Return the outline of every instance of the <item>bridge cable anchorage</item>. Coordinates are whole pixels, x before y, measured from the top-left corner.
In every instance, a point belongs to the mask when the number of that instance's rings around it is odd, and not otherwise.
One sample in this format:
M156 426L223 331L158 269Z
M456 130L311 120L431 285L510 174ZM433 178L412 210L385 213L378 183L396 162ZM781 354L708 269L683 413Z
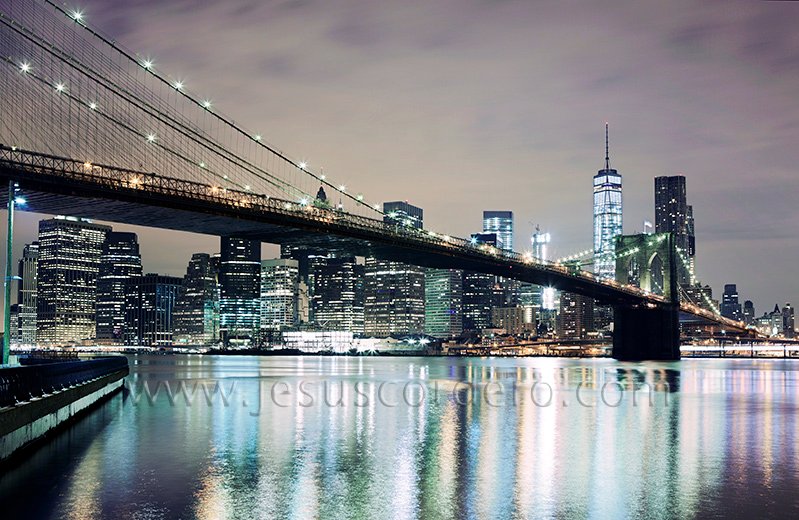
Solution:
M165 85L173 89L188 100L194 105L202 108L215 118L247 141L252 142L306 174L317 182L339 192L339 196L344 197L370 212L376 212L383 215L378 205L371 205L363 200L361 196L340 189L338 185L307 168L299 167L302 162L291 158L286 154L267 142L258 134L247 131L238 125L234 121L217 111L207 111L202 99L191 95L185 88L184 84L180 81L180 88L175 89L176 84L154 69L152 60L148 58L145 63L118 43L102 34L88 25L84 18L78 26L86 31L92 36L111 48L139 68L144 68L151 75ZM74 20L74 16L62 7L50 0L44 0L49 6L59 12L70 20Z

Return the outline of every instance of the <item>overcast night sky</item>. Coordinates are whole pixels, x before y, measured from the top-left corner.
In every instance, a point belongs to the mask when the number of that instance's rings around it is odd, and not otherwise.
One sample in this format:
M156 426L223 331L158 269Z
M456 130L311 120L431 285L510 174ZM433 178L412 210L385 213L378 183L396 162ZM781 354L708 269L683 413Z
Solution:
M154 57L159 70L185 79L188 89L211 96L217 109L291 153L323 167L330 177L369 195L370 200L406 199L424 209L426 227L461 236L480 230L482 209L507 209L515 212L516 250L527 248L534 221L553 234L555 254L569 254L590 247L592 230L591 177L603 166L605 121L610 121L611 163L624 177L624 232L641 231L643 219L653 220L654 176L685 174L697 224L697 277L712 285L718 298L725 283L737 283L742 299L753 299L758 315L776 303L799 302L799 277L794 275L799 253L799 2L555 2L463 0L341 1L169 0L112 1L80 0L88 23L135 51ZM218 238L115 225L138 231L146 271L182 275L192 251L218 251ZM34 238L38 215L20 213L15 251Z

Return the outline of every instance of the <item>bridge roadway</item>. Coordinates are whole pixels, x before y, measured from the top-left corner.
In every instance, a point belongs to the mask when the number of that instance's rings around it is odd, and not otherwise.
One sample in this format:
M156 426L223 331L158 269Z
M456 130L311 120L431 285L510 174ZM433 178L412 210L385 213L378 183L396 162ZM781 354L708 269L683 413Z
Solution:
M461 269L488 273L585 295L611 305L666 304L662 297L618 284L598 281L590 272L570 272L563 266L539 262L531 257L412 227L392 224L332 209L326 209L261 195L141 172L18 150L0 145L0 179L5 197L9 180L17 181L26 200L25 210L48 214L59 214L136 225L220 236L232 236L272 243L329 249L352 255L369 256L427 267Z
M600 281L587 271L574 272L561 265L540 262L528 255L508 252L467 240L351 214L338 210L321 208L266 196L116 167L85 163L78 160L19 150L0 144L0 193L7 197L8 180L17 182L26 199L25 210L48 214L59 214L143 226L222 236L234 236L267 242L333 250L352 255L369 256L427 267L461 269L492 274L588 296L608 305L657 308L672 305L662 297L610 281ZM723 319L695 306L683 303L680 309L682 313L717 322L731 328L741 328L739 323Z

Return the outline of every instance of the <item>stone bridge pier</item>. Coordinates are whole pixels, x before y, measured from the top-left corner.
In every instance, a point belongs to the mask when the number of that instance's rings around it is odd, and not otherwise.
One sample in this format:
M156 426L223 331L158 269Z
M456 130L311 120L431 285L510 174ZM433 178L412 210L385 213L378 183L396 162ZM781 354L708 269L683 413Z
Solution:
M680 360L679 294L677 286L677 268L674 239L671 233L618 236L616 243L616 280L623 284L630 284L666 298L668 302L661 305L643 304L632 306L614 306L613 358L620 360L630 361L649 360Z

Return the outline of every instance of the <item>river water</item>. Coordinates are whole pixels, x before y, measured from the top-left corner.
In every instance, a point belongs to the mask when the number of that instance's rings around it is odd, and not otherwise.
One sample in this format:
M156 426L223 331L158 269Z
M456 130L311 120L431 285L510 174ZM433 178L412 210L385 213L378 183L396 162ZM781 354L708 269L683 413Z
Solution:
M0 517L5 518L249 518L615 518L799 518L799 360L693 359L670 363L622 363L607 359L502 358L273 357L133 356L125 390L71 427L58 434L0 477Z

